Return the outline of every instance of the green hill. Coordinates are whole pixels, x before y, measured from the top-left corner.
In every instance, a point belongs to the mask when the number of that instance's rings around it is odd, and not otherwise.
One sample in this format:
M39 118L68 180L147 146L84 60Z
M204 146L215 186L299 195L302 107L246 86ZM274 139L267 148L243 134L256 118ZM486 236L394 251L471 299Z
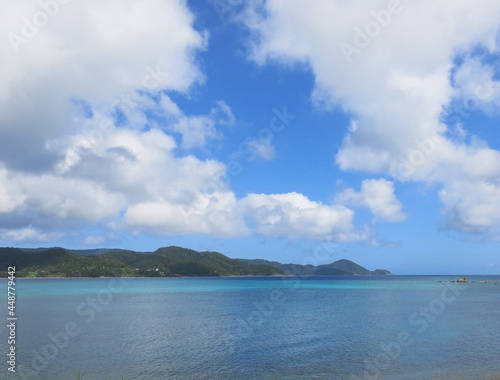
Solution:
M72 253L62 248L51 248L44 251L34 251L28 252L13 248L0 248L0 266L2 269L11 266L16 266L16 277L79 277L120 276L132 275L132 270L128 268L121 262L103 257L99 256L84 256ZM4 277L5 271L0 274Z
M288 275L392 275L392 273L384 269L378 269L371 271L347 259L342 259L329 264L316 266L310 265L286 264L282 264L278 262L259 259L255 260L242 260L244 262L254 264L269 265L281 270Z
M330 264L317 266L292 264L282 264L278 262L259 259L253 260L232 259L220 253L207 251L200 252L176 246L158 248L155 252L140 252L117 249L69 250L62 248L0 248L0 268L4 269L0 273L0 277L7 277L7 267L16 266L16 277L112 277L116 276L129 277L163 277L186 276L258 276L289 275L391 275L389 271L382 269L370 271L349 260L343 259Z
M238 260L229 258L217 252L199 252L179 247L158 248L154 253L140 253L132 251L120 250L103 251L103 253L87 255L77 254L61 248L26 250L14 248L0 248L0 266L6 270L0 272L0 276L7 277L7 266L16 266L16 277L110 277L114 276L133 277L190 276L245 276L249 275L260 276L283 275L283 271L268 265L242 263Z

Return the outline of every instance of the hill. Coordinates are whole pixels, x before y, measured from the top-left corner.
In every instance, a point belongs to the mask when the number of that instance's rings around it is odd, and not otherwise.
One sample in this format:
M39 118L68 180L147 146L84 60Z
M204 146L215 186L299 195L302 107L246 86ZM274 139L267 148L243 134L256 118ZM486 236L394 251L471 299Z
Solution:
M284 272L272 266L267 265L244 263L238 260L229 258L217 252L199 252L179 247L159 248L153 253L144 253L122 250L104 250L100 253L96 253L84 255L71 252L62 248L34 249L0 248L0 268L6 268L0 273L0 277L7 277L7 266L16 266L16 277L110 277L114 276L133 277L162 277L185 276L262 276L283 275Z
M317 266L292 264L282 264L278 262L259 259L255 260L232 259L218 252L205 251L201 252L176 246L158 248L155 252L140 252L117 249L68 250L60 247L48 248L0 248L0 268L4 269L0 273L0 277L7 277L7 266L16 266L16 277L110 277L114 276L131 277L166 277L189 276L262 276L285 275L388 275L392 273L382 269L370 271L351 261L343 259L330 264Z
M269 265L281 270L288 275L392 275L392 273L384 269L378 269L371 271L347 259L342 259L329 264L316 266L310 265L288 264L282 264L278 262L259 259L255 260L245 260L241 259L241 261L252 264Z

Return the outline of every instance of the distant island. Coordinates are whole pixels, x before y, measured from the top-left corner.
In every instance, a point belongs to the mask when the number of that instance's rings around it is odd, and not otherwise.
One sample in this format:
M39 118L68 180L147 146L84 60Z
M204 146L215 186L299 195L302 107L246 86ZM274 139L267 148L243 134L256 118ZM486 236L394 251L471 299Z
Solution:
M7 277L7 267L16 266L16 276L28 278L51 277L170 277L193 276L266 276L305 275L309 276L320 275L392 275L389 271L382 269L371 271L351 261L344 259L336 261L330 264L317 266L309 265L287 264L259 259L254 260L238 259L232 259L220 253L207 251L200 252L193 250L175 246L158 248L155 252L141 252L119 249L101 249L75 250L60 248L0 248L0 277Z

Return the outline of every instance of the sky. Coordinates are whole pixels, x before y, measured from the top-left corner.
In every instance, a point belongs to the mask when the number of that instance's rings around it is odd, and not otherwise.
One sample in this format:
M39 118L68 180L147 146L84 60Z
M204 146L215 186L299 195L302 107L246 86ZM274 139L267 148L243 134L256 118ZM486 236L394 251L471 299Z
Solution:
M500 2L492 0L347 1L343 0L107 0L19 0L0 4L0 246L88 249L100 247L153 251L160 247L176 245L197 250L218 251L232 258L261 258L288 263L323 265L346 257L370 269L385 268L397 274L500 274Z

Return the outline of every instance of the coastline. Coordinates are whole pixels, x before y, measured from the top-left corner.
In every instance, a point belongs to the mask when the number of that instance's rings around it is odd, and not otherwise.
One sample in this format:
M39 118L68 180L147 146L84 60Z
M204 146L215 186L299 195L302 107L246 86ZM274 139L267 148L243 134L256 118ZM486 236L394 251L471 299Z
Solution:
M299 276L283 274L285 275L246 275L224 276L158 276L154 277L140 276L110 276L88 277L64 277L60 276L54 277L47 276L43 277L22 277L16 276L16 279L34 279L32 280L41 279L111 279L115 278L126 279L138 279L142 278L147 279L165 279L188 278L248 278L267 277L271 278L278 277L297 277ZM8 277L0 277L0 279L8 280Z
M211 278L261 278L265 277L269 278L296 277L303 279L312 278L331 277L346 278L350 277L365 278L378 278L382 279L391 278L399 278L403 277L407 278L416 277L428 277L433 278L448 277L456 277L456 280L435 280L436 283L448 283L446 282L469 284L467 283L484 284L500 284L500 280L497 281L480 280L474 278L483 277L497 277L500 279L500 274L493 275L487 274L467 275L468 279L466 282L457 281L464 275L430 275L426 274L398 275L393 274L389 275L304 275L282 274L275 274L273 275L239 275L217 276L150 276L113 276L83 277L48 276L40 277L24 277L16 276L16 279L31 279L35 280L40 279L110 279L115 278L128 279L138 279L142 278L147 279L169 279L182 278L187 279L202 278L206 279ZM8 277L0 277L0 280L4 279L8 281Z

